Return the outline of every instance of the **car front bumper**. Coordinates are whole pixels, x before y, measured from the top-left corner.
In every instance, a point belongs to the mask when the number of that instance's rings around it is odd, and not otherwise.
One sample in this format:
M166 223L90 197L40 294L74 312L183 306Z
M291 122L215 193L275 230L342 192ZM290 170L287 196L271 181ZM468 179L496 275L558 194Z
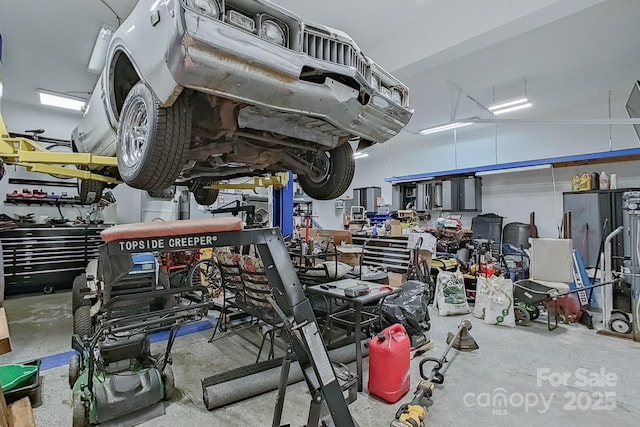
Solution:
M253 105L258 105L285 112L322 119L349 133L377 143L384 142L396 135L410 121L412 111L398 105L371 89L368 83L353 68L318 60L303 53L278 46L251 34L214 19L207 19L196 13L183 9L183 18L178 26L178 32L168 52L167 64L175 80L180 86ZM359 100L360 92L338 81L328 77L320 84L299 79L304 67L321 70L328 74L349 76L373 94L364 106ZM329 144L336 145L336 140L332 139Z

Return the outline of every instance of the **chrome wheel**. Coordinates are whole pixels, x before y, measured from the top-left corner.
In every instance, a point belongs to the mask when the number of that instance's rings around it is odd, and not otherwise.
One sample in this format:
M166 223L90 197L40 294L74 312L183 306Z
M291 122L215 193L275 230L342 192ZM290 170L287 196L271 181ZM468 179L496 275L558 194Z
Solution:
M170 106L162 107L149 88L142 82L138 82L129 92L123 103L118 127L116 152L118 163L118 170L121 180L132 187L152 191L161 191L174 184L186 162L186 154L191 138L191 108L187 95L181 96Z
M122 140L122 155L121 159L127 167L135 167L140 163L145 151L145 146L148 142L149 130L148 123L147 106L142 98L138 98L133 101L131 106L123 120L123 128L126 132L121 136Z

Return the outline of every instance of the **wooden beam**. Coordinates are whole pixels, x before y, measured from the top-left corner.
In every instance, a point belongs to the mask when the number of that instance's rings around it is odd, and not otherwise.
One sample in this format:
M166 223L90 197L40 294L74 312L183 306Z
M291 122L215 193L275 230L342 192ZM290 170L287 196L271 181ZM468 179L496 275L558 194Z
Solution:
M6 317L5 308L0 306L0 355L10 352L12 349L10 339L9 331Z
M8 419L9 417L9 413L4 396L3 390L1 384L0 385L0 427L8 427L9 423Z
M34 427L36 426L31 404L29 397L25 397L9 405L9 427Z

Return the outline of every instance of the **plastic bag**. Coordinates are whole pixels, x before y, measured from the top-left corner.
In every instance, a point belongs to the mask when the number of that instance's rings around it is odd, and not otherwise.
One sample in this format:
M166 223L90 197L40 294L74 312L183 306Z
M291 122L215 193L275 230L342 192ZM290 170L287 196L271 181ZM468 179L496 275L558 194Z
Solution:
M476 292L474 305L473 312L474 317L481 319L485 319L485 313L488 301L489 293L490 293L489 288L488 279L483 276L478 276L476 282Z
M437 274L436 285L436 295L434 301L435 306L438 310L438 314L442 316L471 313L467 300L463 274L459 270L455 272L441 271Z
M477 288L476 299L473 313L475 317L484 318L485 323L506 326L515 327L514 303L513 292L513 282L509 279L497 276L487 278L480 276L477 281Z
M397 323L402 324L407 332L411 336L420 334L430 329L430 319L428 309L428 302L430 297L428 285L415 279L404 283L400 286L401 292L386 297L382 305L382 315L384 327Z

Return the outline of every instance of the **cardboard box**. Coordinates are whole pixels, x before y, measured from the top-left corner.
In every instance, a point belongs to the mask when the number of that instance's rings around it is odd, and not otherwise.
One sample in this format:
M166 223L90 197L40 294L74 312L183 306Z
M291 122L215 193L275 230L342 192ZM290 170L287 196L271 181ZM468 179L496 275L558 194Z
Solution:
M390 231L389 236L392 237L402 237L402 226L400 221L398 220L392 220L388 223L390 223Z
M419 250L419 254L426 262L428 267L428 271L430 271L431 264L432 258L432 252L425 250Z
M436 252L437 238L430 233L421 233L411 232L408 236L408 249L414 249L418 243L420 238L422 240L420 250L425 250L434 253Z
M349 246L345 247L337 246L338 257L338 261L343 262L351 266L358 266L360 263L360 259L362 251L362 247L353 246Z
M333 241L336 246L340 246L343 242L346 244L351 244L352 240L351 233L345 230L318 230L315 237L315 240L320 242L325 241Z
M389 285L393 287L397 287L401 285L403 283L407 281L407 274L405 273L399 273L389 272L388 275L389 281Z
M0 309L0 354L4 354L12 351L12 349L9 332L5 309L6 308L2 307Z

